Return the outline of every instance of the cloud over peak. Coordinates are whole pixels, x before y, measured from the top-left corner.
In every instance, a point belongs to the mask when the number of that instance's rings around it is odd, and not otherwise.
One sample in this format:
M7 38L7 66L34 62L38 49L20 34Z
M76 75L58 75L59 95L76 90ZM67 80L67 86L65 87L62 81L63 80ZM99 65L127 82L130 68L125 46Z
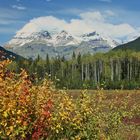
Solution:
M53 32L58 31L65 30L72 34L77 36L82 34L91 32L96 31L100 34L104 34L103 35L112 37L112 38L117 40L123 38L124 38L130 34L135 33L138 31L130 25L126 23L117 24L113 24L107 21L107 16L114 16L114 13L110 11L105 11L107 12L102 13L98 11L88 11L90 12L86 12L79 14L79 18L71 19L69 22L65 20L57 18L53 16L48 16L35 18L33 19L22 28L18 33L25 32L27 33L25 34L29 34L33 32L37 32L41 30L46 30L53 33Z

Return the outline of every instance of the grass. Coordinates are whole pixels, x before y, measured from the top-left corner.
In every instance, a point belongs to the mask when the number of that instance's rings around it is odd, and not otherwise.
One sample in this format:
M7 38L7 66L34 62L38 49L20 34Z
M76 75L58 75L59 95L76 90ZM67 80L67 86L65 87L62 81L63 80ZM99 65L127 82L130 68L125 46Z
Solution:
M136 105L140 107L140 90L102 90L101 92L103 93L105 97L103 103L106 107L110 101L116 104L116 108L117 106L119 109L119 105L121 107L122 102L128 102L127 107L126 106L128 113L129 111L131 112L132 107L134 107ZM140 113L137 108L136 112L137 112L135 116L128 118L127 117L122 120L123 124L124 124L123 128L120 128L120 134L125 138L123 139L130 140L140 140ZM75 99L79 97L81 92L81 90L68 90L69 95L73 97ZM92 96L95 95L96 95L101 91L93 90L88 90L87 93L88 94ZM106 112L108 111L106 110L105 110ZM119 140L119 138L117 139Z
M140 90L103 90L103 92L107 97L107 99L111 99L115 97L122 98L123 98L129 95L130 97L131 95L131 99L135 100L136 102L140 102ZM81 92L81 90L67 90L67 93L71 95L69 96L73 96L75 98L79 96ZM93 95L91 94L96 94L100 91L96 90L87 90L87 93Z

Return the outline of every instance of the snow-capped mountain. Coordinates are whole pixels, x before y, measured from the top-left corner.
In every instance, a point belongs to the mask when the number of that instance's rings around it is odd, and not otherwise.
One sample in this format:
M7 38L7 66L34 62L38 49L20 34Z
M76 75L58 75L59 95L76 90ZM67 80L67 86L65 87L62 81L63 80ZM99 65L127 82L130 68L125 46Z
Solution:
M16 34L11 41L10 40L6 46L9 48L11 48L22 47L24 45L36 40L37 41L43 41L47 43L48 43L51 38L52 38L50 34L48 33L50 32L45 31L41 31L39 32L34 32L29 34L29 33L27 34L26 32L22 32L21 34L21 32Z
M63 30L64 31L62 31L59 33L53 36L52 43L54 47L61 46L76 45L78 45L80 42L70 34L67 32Z
M88 53L95 54L93 53L100 52L106 52L118 45L118 43L109 37L102 36L97 33L98 32L87 33L80 36L75 36L71 34L64 30L57 32L54 33L42 30L38 32L19 32L15 35L13 39L8 42L5 46L8 49L27 58L35 58L39 55L38 54L42 57L45 58L48 53L51 57L54 57L58 55L63 56L63 55L68 58L71 57L72 53L74 52L78 54L79 53L83 54Z
M82 35L83 41L88 42L88 41L92 41L94 44L94 41L107 41L105 42L113 48L117 46L118 44L115 40L111 39L111 37L104 36L100 36L97 32L93 32L91 33L90 33Z
M47 31L34 32L29 34L24 32L16 34L14 38L6 44L7 48L14 48L21 47L26 44L28 44L32 42L41 42L46 44L47 45L56 47L59 46L76 45L81 42L79 42L79 41L75 39L72 35L67 32L63 30L64 31L60 31L62 32L56 34L52 34L52 35Z
M123 39L122 44L124 44L135 40L140 37L140 31L136 32L130 34L125 38Z
M94 32L91 33L83 34L82 37L84 41L94 40L98 40L102 39L100 35L98 33Z

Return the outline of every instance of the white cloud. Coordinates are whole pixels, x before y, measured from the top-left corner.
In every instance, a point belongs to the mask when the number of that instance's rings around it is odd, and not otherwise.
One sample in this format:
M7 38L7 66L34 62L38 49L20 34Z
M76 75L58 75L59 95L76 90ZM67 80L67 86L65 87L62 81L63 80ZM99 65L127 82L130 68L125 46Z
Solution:
M89 16L88 17L89 13L84 13L84 16L82 16L83 14L81 15L82 21L86 23L86 25L90 27L92 31L93 29L95 30L101 34L113 37L114 38L123 38L124 36L128 36L127 35L136 31L132 26L126 23L118 24L117 25L110 23L107 21L106 22L107 15L104 15L99 12L91 12L90 15L93 15L91 16L93 17ZM110 16L109 14L108 16Z
M56 31L56 30L59 31L63 30L67 24L68 23L64 20L62 20L52 16L45 16L47 17L43 17L35 18L33 19L22 28L18 33L25 32L27 36L28 33L29 35L33 32L44 30L47 30L51 32Z
M99 11L95 11L97 12L89 12L81 13L80 16L83 20L90 21L97 21L95 22L100 21L98 22L102 21L100 22L104 21L104 19L102 15Z
M12 8L19 10L26 10L26 7L18 5L12 5Z
M33 32L39 31L42 30L48 30L49 32L53 32L57 30L57 31L66 30L72 34L75 35L81 35L84 33L86 33L96 31L101 34L103 35L112 37L112 38L117 40L125 37L129 35L130 34L135 33L138 31L130 25L126 23L118 24L113 24L107 21L107 16L114 15L110 11L102 13L98 11L95 12L89 12L81 13L77 19L71 19L70 22L51 16L50 16L35 18L25 25L18 33L25 32L29 34Z

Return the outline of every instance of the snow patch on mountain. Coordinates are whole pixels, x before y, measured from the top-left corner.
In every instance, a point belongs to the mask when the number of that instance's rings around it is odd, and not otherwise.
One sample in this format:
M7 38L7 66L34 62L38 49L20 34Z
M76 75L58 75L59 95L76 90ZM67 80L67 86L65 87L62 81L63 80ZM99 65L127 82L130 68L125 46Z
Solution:
M122 42L122 44L127 43L133 41L139 37L140 37L140 31L136 32L135 32L128 35Z
M23 32L18 32L11 41L10 41L4 46L8 49L27 58L36 58L38 54L43 58L45 58L47 53L52 57L59 56L57 55L68 57L66 58L70 58L73 52L84 54L88 53L93 54L97 52L106 52L117 46L117 45L116 41L112 40L110 37L106 37L101 35L94 31L95 32L88 33L78 36L73 35L68 32L64 30L63 30L59 32L55 31L55 35L53 30L53 32L49 32L46 30L40 30L42 31L29 33Z
M55 33L57 34L52 33L52 34L47 31L43 31L30 33L22 32L18 32L11 41L10 41L5 45L9 48L12 48L21 47L26 44L28 44L32 42L40 42L45 43L45 44L50 46L50 45L55 47L60 46L74 45L78 45L81 42L79 38L78 40L78 37L75 37L70 34L67 32L63 30L63 31L59 32L61 33Z
M107 41L105 42L113 48L117 46L119 44L114 40L110 38L112 37L102 36L97 33L97 32L94 32L90 33L82 35L83 40L87 42L90 41Z
M58 46L63 46L74 45L78 45L80 43L77 39L67 32L63 30L64 31L60 31L62 32L56 34L56 35L53 36L52 42L53 46L57 47Z

